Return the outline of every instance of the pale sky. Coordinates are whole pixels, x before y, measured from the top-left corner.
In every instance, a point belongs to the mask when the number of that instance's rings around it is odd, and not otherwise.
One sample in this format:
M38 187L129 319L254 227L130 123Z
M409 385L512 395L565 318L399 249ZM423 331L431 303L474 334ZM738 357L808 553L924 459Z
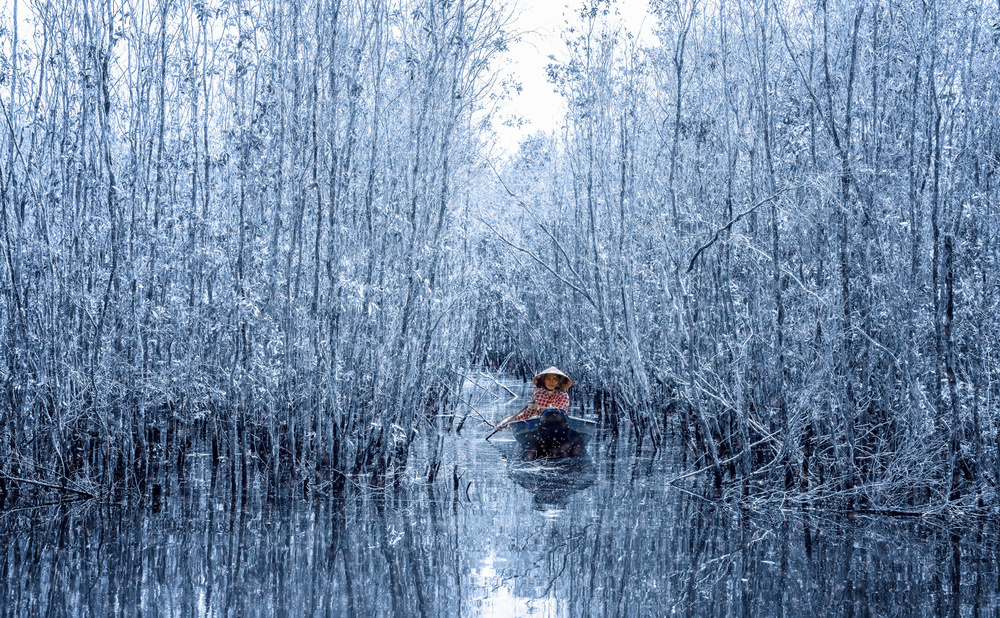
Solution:
M502 150L510 153L515 151L520 140L538 131L548 132L558 127L565 108L561 97L553 91L553 85L547 81L546 66L551 63L550 54L561 60L566 58L566 47L560 35L568 18L571 23L577 23L575 16L566 16L570 6L576 9L584 5L578 0L516 0L514 30L524 32L521 42L511 45L508 59L499 65L504 72L513 73L524 89L520 94L514 93L513 99L501 106L495 126ZM615 4L627 29L642 40L650 38L656 19L648 13L648 0L619 0ZM502 121L512 116L521 116L529 122L520 128L501 126Z

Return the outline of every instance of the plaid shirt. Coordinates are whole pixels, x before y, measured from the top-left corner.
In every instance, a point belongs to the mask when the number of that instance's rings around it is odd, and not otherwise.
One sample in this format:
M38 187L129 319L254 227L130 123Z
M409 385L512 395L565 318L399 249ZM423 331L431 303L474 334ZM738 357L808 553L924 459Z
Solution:
M536 387L531 397L531 403L535 403L539 409L526 408L509 422L514 422L526 420L540 416L542 411L548 409L557 408L567 412L569 408L569 397L567 392L563 390L559 390L549 391L540 387Z

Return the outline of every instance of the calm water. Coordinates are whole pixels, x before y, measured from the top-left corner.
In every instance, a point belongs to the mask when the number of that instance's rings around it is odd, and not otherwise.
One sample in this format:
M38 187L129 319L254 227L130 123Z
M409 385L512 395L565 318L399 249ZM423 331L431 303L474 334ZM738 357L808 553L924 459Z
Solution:
M947 522L835 516L776 510L748 511L706 499L695 480L676 488L664 482L684 471L677 453L636 456L629 444L601 440L584 459L555 465L520 462L508 437L483 440L488 428L470 419L460 436L421 436L400 489L380 493L358 488L345 502L319 492L267 500L267 491L234 509L228 487L213 487L206 457L193 457L185 480L167 479L161 501L143 506L101 507L83 504L0 513L0 604L2 616L659 616L1000 616L1000 575L996 522L950 527ZM485 399L470 394L478 412L489 418L509 410L510 403L494 393ZM427 462L440 446L444 458L436 482L425 483Z

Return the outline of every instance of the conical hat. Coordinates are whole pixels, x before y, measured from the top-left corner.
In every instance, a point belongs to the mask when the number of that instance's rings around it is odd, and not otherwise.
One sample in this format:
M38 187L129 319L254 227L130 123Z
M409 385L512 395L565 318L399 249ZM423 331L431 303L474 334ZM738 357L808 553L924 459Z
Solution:
M544 380L545 376L551 374L559 376L563 379L563 389L569 389L573 384L572 379L554 366L550 366L536 375L533 379L533 384L537 387L544 388Z

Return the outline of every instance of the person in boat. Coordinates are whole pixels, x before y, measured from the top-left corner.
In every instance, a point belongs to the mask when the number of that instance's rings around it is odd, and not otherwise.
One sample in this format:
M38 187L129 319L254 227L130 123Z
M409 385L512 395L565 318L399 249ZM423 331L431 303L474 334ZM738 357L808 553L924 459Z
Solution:
M568 414L570 399L567 391L573 384L572 380L564 373L557 368L552 366L539 373L533 378L534 390L531 396L530 401L526 408L509 420L508 423L512 423L539 417L545 409L559 409Z
M549 437L537 441L522 454L528 461L543 457L563 457L580 455L582 448L582 441L578 437L571 437L568 427L566 416L569 410L570 399L567 391L573 384L573 380L553 365L534 376L533 383L535 387L527 407L507 422L511 423L541 417L543 426L546 427ZM560 415L544 415L545 410L559 409L564 413Z

